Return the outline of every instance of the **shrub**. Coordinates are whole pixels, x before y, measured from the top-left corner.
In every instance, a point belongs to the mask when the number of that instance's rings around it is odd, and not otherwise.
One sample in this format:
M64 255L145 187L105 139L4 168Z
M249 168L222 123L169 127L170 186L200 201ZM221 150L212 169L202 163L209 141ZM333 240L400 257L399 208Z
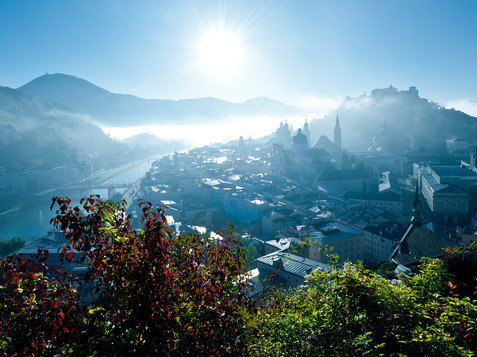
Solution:
M285 293L281 292L260 309L250 324L254 330L248 347L250 355L296 356L376 356L380 355L393 356L409 355L446 356L471 356L477 349L477 332L473 326L477 318L477 307L466 298L461 300L454 297L445 295L446 275L441 261L426 259L418 275L400 280L389 281L365 269L361 265L345 264L342 268L328 271L316 271L308 278L309 286L306 290L300 289Z
M146 202L140 202L142 228L133 230L131 216L125 212L125 202L101 201L97 196L81 200L82 207L70 207L70 199L54 197L52 207L57 206L57 216L51 220L55 227L63 231L68 243L61 251L63 261L85 263L89 270L74 284L69 273L58 271L50 272L47 267L48 252L39 251L37 256L26 259L20 256L7 258L1 262L7 281L0 294L3 350L7 353L46 355L65 354L136 355L221 355L238 353L242 349L247 301L244 292L245 251L235 236L231 226L220 233L221 240L195 233L178 235L167 226L163 211ZM91 283L98 298L96 305L83 306L76 288L78 284Z

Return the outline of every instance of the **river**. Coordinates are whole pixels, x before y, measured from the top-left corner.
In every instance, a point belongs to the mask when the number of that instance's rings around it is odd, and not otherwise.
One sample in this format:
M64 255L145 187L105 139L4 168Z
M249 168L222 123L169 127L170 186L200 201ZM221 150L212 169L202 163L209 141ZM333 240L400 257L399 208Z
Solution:
M0 240L15 237L20 237L26 239L36 239L45 236L47 232L53 229L49 222L54 216L56 212L50 210L53 196L70 197L73 205L78 205L81 197L94 193L102 193L101 197L105 197L104 193L107 193L107 186L124 186L125 189L141 178L149 171L154 160L164 155L160 155L144 160L116 169L106 173L106 179L99 178L97 184L92 187L86 187L76 186L73 188L62 188L49 191L31 196L26 195L17 197L9 198L6 200L16 200L12 213L6 215L0 218ZM3 206L7 206L4 202Z

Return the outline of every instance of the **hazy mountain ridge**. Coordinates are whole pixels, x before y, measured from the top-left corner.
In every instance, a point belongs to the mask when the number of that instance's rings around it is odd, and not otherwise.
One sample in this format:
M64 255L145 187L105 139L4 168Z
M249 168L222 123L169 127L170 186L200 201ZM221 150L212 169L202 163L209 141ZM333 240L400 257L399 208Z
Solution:
M262 97L249 100L243 103L234 103L215 98L183 99L185 100L146 99L127 94L120 94L112 93L85 80L73 76L62 74L45 74L18 88L23 92L32 94L45 101L53 103L60 103L79 113L89 115L96 122L101 125L125 126L155 124L166 124L173 120L177 123L178 118L182 123L189 123L197 119L214 121L232 116L255 116L259 115L282 116L298 114L304 114L304 110L300 108L286 105L277 101Z
M120 140L120 142L125 144L129 146L131 150L135 150L138 154L141 152L145 154L155 155L159 152L163 152L167 153L171 152L171 148L178 150L182 150L187 148L187 144L179 140L176 140L173 138L167 140L161 139L156 136L152 134L146 133L142 133Z
M69 120L77 119L79 123L86 123L86 117L106 126L130 126L152 124L190 124L199 121L205 125L234 115L254 117L265 113L282 117L300 112L300 108L291 107L265 97L254 98L242 103L232 103L215 98L186 99L177 101L139 98L131 95L111 93L83 79L63 74L41 76L21 87L22 92L28 93L22 96L14 89L4 88L0 95L5 96L7 91L15 101L2 106L1 113L15 121L15 115L34 116L35 111L41 111L43 116L48 112L53 113L48 120L58 120L59 113ZM371 94L353 98L347 98L338 108L319 120L313 120L309 123L312 130L312 145L321 135L326 134L332 139L336 115L340 117L343 147L352 150L364 150L373 145L383 145L385 140L388 148L394 151L416 149L420 147L443 150L446 139L456 137L466 140L472 145L477 145L477 118L452 109L447 109L437 104L420 97L416 89L400 91L392 87L373 90ZM140 137L128 143L133 146L142 146Z
M44 104L33 96L11 88L0 87L0 151L2 155L0 162L0 166L7 166L18 165L33 159L42 159L45 165L54 165L65 161L86 159L97 155L122 151L121 145L107 137L100 128L75 114L66 112L63 108L48 104Z

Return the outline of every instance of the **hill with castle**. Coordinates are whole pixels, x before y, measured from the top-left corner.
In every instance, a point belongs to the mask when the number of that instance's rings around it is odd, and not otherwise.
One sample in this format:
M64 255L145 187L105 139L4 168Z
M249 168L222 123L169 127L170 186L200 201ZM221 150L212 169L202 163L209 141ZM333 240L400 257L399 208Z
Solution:
M348 97L335 111L331 112L321 120L314 120L310 122L310 127L315 136L312 136L312 140L317 140L322 133L332 133L335 117L339 113L342 130L342 146L347 149L354 150L362 150L366 148L380 148L392 151L398 151L421 148L442 150L446 139L457 138L468 141L470 145L476 145L477 119L465 113L452 109L447 109L436 103L420 97L416 87L411 87L407 90L399 90L391 86L387 88L373 90L370 95L364 95L357 97Z

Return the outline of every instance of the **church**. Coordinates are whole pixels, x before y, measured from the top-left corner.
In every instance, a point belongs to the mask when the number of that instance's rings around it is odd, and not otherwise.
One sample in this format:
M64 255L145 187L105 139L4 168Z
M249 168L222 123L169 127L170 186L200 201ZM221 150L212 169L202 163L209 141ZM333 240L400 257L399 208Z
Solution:
M325 135L321 135L312 147L318 149L323 149L330 153L331 156L334 160L340 162L342 153L341 134L341 128L338 115L337 114L336 121L334 131L334 143Z
M317 146L319 141L310 148L310 128L306 120L303 129L299 128L297 132L292 138L290 129L287 123L281 123L276 132L276 139L271 150L271 173L275 175L283 175L295 178L313 179L323 171L324 169L332 164L332 158L330 154L326 149ZM339 124L338 116L334 132L335 136L335 142L333 146L334 155L337 150L341 151L341 129Z

